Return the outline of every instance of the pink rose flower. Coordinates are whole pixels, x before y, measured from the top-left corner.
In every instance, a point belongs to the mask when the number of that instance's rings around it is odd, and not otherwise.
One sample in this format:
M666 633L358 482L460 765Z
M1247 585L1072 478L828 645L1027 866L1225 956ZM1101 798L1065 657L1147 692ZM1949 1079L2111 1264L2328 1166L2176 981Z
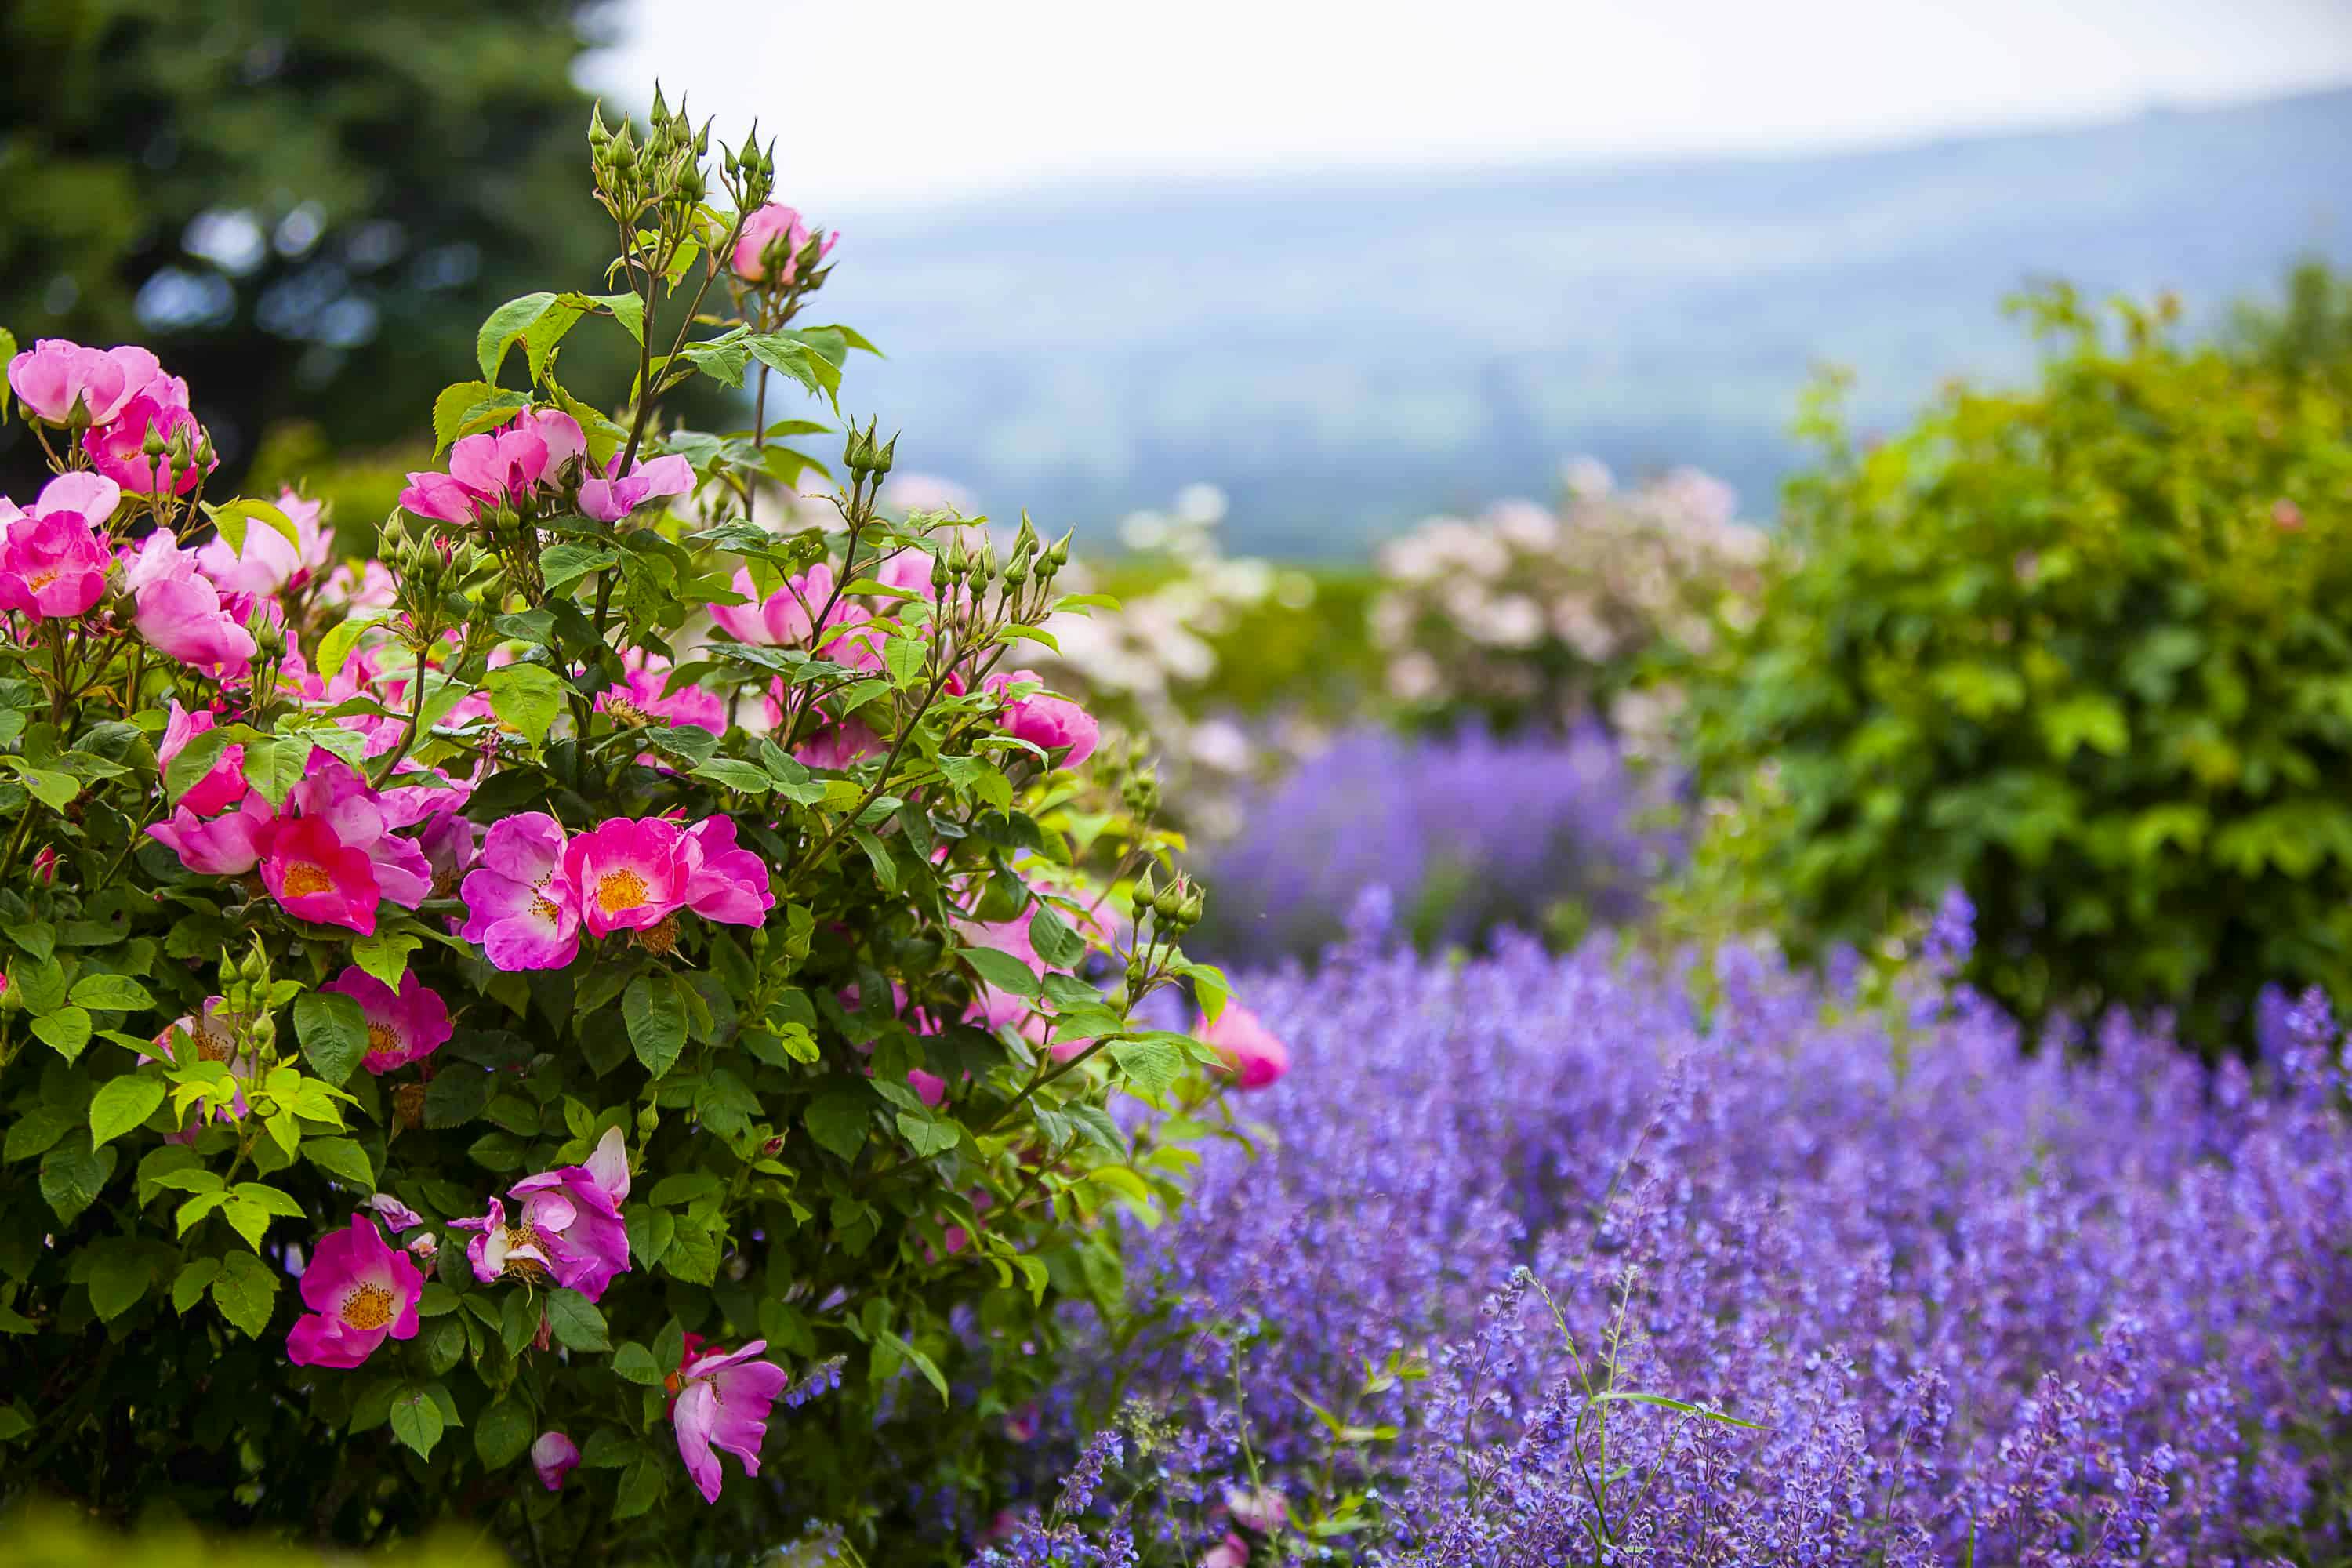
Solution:
M404 972L397 993L378 977L353 964L318 989L347 996L360 1005L366 1018L369 1047L361 1066L377 1077L429 1056L450 1038L453 1031L447 1007L437 993L425 986L412 969Z
M1235 1523L1262 1534L1271 1534L1284 1524L1287 1518L1286 1501L1281 1492L1270 1486L1255 1491L1228 1489L1224 1495L1225 1504Z
M1219 1543L1203 1555L1201 1561L1202 1568L1244 1568L1249 1559L1248 1542L1237 1534L1228 1532Z
M425 1218L390 1194L377 1193L370 1197L363 1205L380 1215L395 1234L425 1225Z
M254 637L223 602L219 590L196 570L196 552L181 549L171 530L156 529L124 561L124 587L134 598L133 622L142 637L165 655L218 678L247 666L257 649Z
M509 1225L503 1202L494 1197L485 1216L452 1221L453 1228L475 1231L467 1254L478 1282L488 1284L510 1275L576 1289L592 1301L599 1300L613 1279L629 1268L628 1239L619 1208L630 1188L625 1146L620 1130L608 1129L584 1163L535 1174L513 1184L507 1194L518 1202L517 1218Z
M616 477L621 456L617 451L600 474L593 469L581 485L578 499L581 512L591 518L608 522L617 522L651 500L688 494L695 489L695 474L689 462L682 456L671 455L636 463L625 477Z
M417 515L461 526L470 524L481 512L503 504L522 508L543 480L560 480L567 464L585 455L585 439L575 419L561 411L536 409L519 413L514 421L499 429L461 438L451 447L448 473L410 472L410 486L400 493L398 504Z
M654 926L683 906L688 869L677 847L681 835L674 822L656 817L640 819L614 818L569 840L564 850L563 877L576 892L583 923L592 935L601 937L619 930L642 930Z
M560 1490L571 1470L577 1467L581 1459L580 1450L565 1434L558 1431L541 1433L533 1444L530 1452L532 1464L543 1486L550 1491Z
M19 611L39 619L74 618L84 615L103 595L112 559L89 516L62 503L99 485L110 493L115 489L109 481L71 474L52 481L44 490L34 512L10 520L0 545L0 608ZM92 507L110 498L102 492L86 497ZM109 504L95 521L101 527L113 508Z
M835 771L846 771L861 759L882 756L887 751L875 731L861 721L851 719L822 723L815 731L793 748L794 758L808 767Z
M146 834L174 851L189 869L204 875L239 876L252 870L260 858L264 837L278 819L263 796L249 790L232 811L210 820L202 819L184 803L175 808L169 822L150 825Z
M1241 1089L1252 1090L1268 1086L1286 1074L1290 1065L1286 1045L1266 1029L1260 1020L1247 1009L1229 1003L1213 1026L1203 1015L1196 1025L1195 1033L1219 1053Z
M341 926L366 935L373 933L382 890L374 876L374 865L365 851L343 843L325 818L307 816L274 823L261 835L261 876L269 892L289 914L312 922Z
M766 864L755 854L737 846L737 825L731 817L713 816L688 829L680 841L680 852L687 864L686 905L696 913L719 922L759 926L775 904Z
M295 1364L346 1369L360 1366L387 1337L406 1341L416 1335L423 1279L410 1257L388 1246L372 1221L355 1213L348 1228L329 1234L320 1241L302 1276L299 1289L309 1311L290 1330L288 1341L289 1358Z
M1076 702L1043 690L1005 701L998 720L1006 731L1042 749L1050 755L1066 747L1059 765L1073 768L1082 765L1094 752L1100 737L1097 721ZM982 689L1002 697L1014 684L1043 685L1043 678L1033 670L992 674L982 679Z
M812 234L796 210L782 204L769 203L749 215L732 254L732 267L739 277L753 285L772 281L782 287L794 282L799 254L807 246ZM837 232L824 236L819 253L820 258L831 252L839 237Z
M158 376L108 424L84 432L82 446L98 471L132 494L189 494L218 463L217 455L207 451L200 458L194 455L206 444L201 426L187 405L186 384L176 377ZM166 444L183 437L191 456L176 460L168 454L150 458L143 448L151 431Z
M234 742L223 748L218 760L202 779L181 796L177 806L200 818L213 816L242 801L250 790L242 774L243 745ZM208 710L187 711L175 698L169 708L165 731L156 749L160 766L167 771L192 739L216 727L215 715Z
M56 476L43 487L29 514L4 497L0 497L0 541L24 525L55 514L78 518L94 531L104 531L121 500L121 489L112 481L94 473L75 472Z
M788 1383L786 1372L770 1363L752 1359L765 1349L765 1340L754 1341L731 1353L706 1348L699 1335L689 1334L677 1379L679 1389L670 1412L680 1456L692 1479L708 1502L716 1502L722 1488L722 1473L714 1447L738 1456L748 1477L759 1474L759 1454L772 1405Z
M577 955L580 913L576 891L561 875L567 837L558 821L544 813L522 813L494 823L484 839L478 866L466 876L461 890L469 916L460 933L467 941L481 943L492 966L507 972L566 968Z
M433 872L419 846L389 831L412 818L399 811L401 791L376 792L358 772L340 759L313 751L306 777L289 793L288 810L303 817L328 821L341 843L364 852L371 862L373 876L384 900L413 910L429 895ZM462 803L463 795L453 792L425 792L439 798Z
M106 351L87 348L65 340L38 340L33 349L17 353L8 363L7 382L31 417L53 426L103 425L114 420L127 404L160 374L160 363L147 350L128 344Z
M834 592L834 576L828 564L820 563L805 573L792 575L775 593L761 598L749 569L738 568L731 585L751 602L740 605L709 605L709 611L716 624L741 642L766 647L797 646L808 639L814 628L813 617L823 611ZM837 624L845 617L845 605L835 608L828 624Z

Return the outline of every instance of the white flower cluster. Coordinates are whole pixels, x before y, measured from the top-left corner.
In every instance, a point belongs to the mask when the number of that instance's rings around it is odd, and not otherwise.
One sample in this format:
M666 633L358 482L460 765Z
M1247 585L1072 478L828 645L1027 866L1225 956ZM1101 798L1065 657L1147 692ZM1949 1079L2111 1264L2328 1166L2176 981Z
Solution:
M1633 660L1664 640L1701 650L1710 639L1714 615L1753 591L1767 542L1759 530L1735 521L1735 496L1726 484L1695 469L1677 469L1631 490L1619 490L1604 465L1586 457L1565 466L1562 500L1556 511L1522 500L1499 502L1476 520L1434 517L1382 548L1379 562L1386 587L1372 606L1370 634L1386 657L1390 696L1419 710L1476 709L1494 717L1567 717L1601 707L1622 731L1656 735L1672 701L1622 688Z

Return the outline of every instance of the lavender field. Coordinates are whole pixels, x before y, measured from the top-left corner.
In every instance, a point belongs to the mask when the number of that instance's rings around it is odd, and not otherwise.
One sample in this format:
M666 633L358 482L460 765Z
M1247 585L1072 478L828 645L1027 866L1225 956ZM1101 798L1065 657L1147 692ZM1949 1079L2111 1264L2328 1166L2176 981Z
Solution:
M1015 1563L1340 1560L1429 1566L1589 1563L2310 1563L2342 1560L2352 1482L2352 1121L2343 1111L2352 1058L2322 1002L2276 1008L2268 1065L2206 1072L2173 1041L2116 1019L2098 1032L2098 1062L2020 1055L2016 1028L1963 987L1946 1002L1943 980L1969 941L1965 910L1950 910L1888 994L1872 1004L1739 946L1669 967L1616 963L1601 943L1562 957L1520 939L1464 963L1417 959L1373 896L1322 968L1260 977L1248 994L1293 1049L1293 1071L1246 1106L1258 1157L1218 1150L1180 1218L1135 1238L1134 1282L1156 1310L1100 1335L1045 1421L1037 1521L1017 1525L988 1561Z

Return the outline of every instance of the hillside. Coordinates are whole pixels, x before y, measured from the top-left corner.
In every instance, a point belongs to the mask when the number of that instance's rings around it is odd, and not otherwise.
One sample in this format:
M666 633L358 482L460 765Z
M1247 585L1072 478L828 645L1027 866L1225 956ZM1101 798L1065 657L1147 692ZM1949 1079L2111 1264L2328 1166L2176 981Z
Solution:
M1999 311L2000 298L2034 276L2064 275L2095 292L2176 289L2201 314L2272 286L2297 252L2352 253L2352 89L2216 110L2152 112L2105 125L1816 156L1044 192L957 211L823 216L848 230L830 310L866 330L894 356L851 384L857 406L908 429L901 463L969 483L987 505L1097 533L1121 511L1205 478L1232 492L1235 544L1288 554L1344 557L1431 510L1509 491L1544 493L1562 455L1591 450L1624 472L1689 461L1723 474L1759 516L1796 455L1784 433L1811 368L1833 362L1858 373L1856 408L1866 421L1895 419L1948 374L2013 374L2028 347Z

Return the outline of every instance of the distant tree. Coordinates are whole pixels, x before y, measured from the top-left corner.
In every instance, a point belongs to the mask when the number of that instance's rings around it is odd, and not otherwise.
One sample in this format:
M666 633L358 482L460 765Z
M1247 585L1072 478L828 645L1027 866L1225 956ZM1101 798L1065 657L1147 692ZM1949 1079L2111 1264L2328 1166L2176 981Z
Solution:
M2291 380L2335 380L2339 386L2352 381L2352 275L2340 275L2324 259L2314 258L2299 262L2290 272L2280 305L2252 301L2240 304L2231 321L2231 346L2245 359L2267 366Z
M581 187L588 101L571 77L602 7L574 0L506 0L493 7L450 0L25 0L0 7L0 322L22 339L62 335L100 345L139 340L197 389L198 411L224 457L223 486L236 480L268 426L291 418L314 423L330 445L407 424L421 430L433 395L496 303L552 277L591 286L614 238ZM0 481L15 488L35 473L19 426L0 431ZM583 365L582 384L607 381Z

